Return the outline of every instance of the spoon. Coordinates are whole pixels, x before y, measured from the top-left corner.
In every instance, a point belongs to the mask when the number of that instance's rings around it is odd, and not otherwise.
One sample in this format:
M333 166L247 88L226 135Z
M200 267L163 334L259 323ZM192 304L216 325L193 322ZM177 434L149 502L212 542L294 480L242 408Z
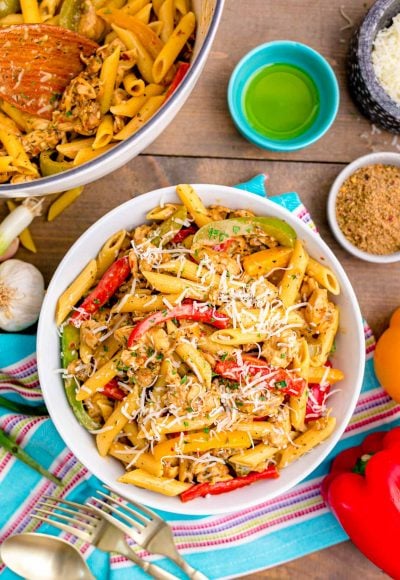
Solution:
M83 63L79 55L87 57L94 53L98 46L95 42L81 35L66 28L54 25L42 24L19 24L0 29L0 97L7 101L22 111L47 119L51 119L52 113L56 107L65 89L72 79L83 70Z
M58 580L62 578L78 580L96 580L81 555L76 548L61 538L45 534L33 533L21 533L10 537L4 541L0 548L0 556L4 563L14 572L28 580Z

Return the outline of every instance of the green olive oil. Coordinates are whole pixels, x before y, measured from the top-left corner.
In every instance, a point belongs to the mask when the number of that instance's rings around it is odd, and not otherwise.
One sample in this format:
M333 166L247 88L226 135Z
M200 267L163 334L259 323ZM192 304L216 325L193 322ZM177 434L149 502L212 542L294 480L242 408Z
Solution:
M309 129L314 122L318 114L320 100L317 88L311 77L301 69L293 65L284 63L276 63L262 68L251 77L244 91L244 111L248 121L255 131L268 138L282 141L296 138Z

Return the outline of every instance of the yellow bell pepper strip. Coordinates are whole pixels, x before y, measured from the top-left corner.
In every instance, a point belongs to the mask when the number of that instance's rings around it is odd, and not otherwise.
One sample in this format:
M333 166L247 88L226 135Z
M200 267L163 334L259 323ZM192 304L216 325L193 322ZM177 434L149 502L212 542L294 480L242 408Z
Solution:
M247 274L253 277L258 277L270 273L273 269L286 267L292 253L292 249L287 247L280 248L272 248L253 253L243 258L243 268Z
M340 453L333 461L330 473L324 480L322 486L322 493L325 500L354 544L377 566L394 579L400 579L400 560L398 552L398 543L400 531L400 427L396 427L387 432L376 432L367 436L359 446L350 448Z
M63 485L62 481L47 470L43 467L34 459L18 445L16 441L8 435L0 428L0 447L2 447L21 461L37 472L42 476L59 486Z
M280 477L276 466L273 465L261 472L251 472L245 476L237 477L226 481L222 481L214 483L205 483L195 484L187 490L180 494L180 498L183 503L200 497L204 497L208 495L217 495L238 489L251 484L256 481Z
M78 325L83 320L90 318L90 315L96 312L114 295L117 290L127 278L131 272L128 255L125 255L114 262L105 272L92 292L85 298L83 302L70 318L71 324Z
M64 386L67 399L75 416L80 424L88 430L94 430L99 428L100 424L93 420L86 411L83 405L82 401L78 401L76 397L76 392L77 384L73 378L64 378ZM71 325L65 325L63 328L61 340L63 369L66 369L70 363L78 358L78 353L80 338L80 334L79 329Z
M193 245L208 245L212 246L238 236L258 235L260 232L272 237L283 246L288 247L293 247L297 236L293 228L283 220L273 217L246 217L244 218L234 218L212 222L201 227L195 235L193 241Z
M209 324L220 329L227 328L230 323L230 318L226 315L218 312L212 307L197 306L195 302L190 302L173 308L169 310L160 311L150 315L135 326L128 339L127 346L129 348L147 332L148 330L157 325L173 319L181 319L192 320Z

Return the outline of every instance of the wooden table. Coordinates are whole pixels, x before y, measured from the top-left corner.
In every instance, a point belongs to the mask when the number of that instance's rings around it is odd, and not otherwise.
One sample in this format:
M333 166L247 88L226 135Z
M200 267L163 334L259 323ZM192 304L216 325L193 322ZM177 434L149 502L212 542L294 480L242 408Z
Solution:
M258 173L269 174L269 195L296 190L310 211L323 237L331 247L346 270L358 296L363 313L377 335L383 330L393 309L400 305L400 264L377 266L360 261L352 257L339 247L328 228L325 211L327 194L332 181L344 165L361 155L377 150L396 151L396 138L371 126L359 113L348 96L345 80L345 66L348 41L353 31L343 13L357 24L372 0L343 0L343 4L334 0L226 0L224 15L216 40L202 76L187 103L164 133L145 152L118 171L87 187L84 195L55 222L46 223L44 218L37 219L32 228L38 248L36 256L20 249L18 257L38 265L48 282L59 261L72 244L92 223L114 207L132 197L156 188L181 182L209 182L230 185L246 180ZM306 43L322 53L333 66L340 83L341 101L338 117L329 132L318 142L305 150L288 154L279 154L262 151L245 141L235 130L226 106L226 89L231 72L240 58L256 45L275 39L289 39ZM366 580L386 577L364 558L350 543L346 542L271 570L258 573L247 578L339 579L361 577ZM6 214L5 208L0 206L0 213Z

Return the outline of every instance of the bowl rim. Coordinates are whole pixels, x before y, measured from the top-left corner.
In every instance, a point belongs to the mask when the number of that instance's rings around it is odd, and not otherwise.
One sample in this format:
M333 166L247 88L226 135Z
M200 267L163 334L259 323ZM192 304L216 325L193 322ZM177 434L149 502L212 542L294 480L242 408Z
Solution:
M271 500L285 493L302 481L322 463L338 442L349 422L357 402L362 386L362 382L365 365L365 343L362 317L356 296L349 279L337 258L323 239L315 235L317 245L323 254L334 266L335 273L339 274L350 305L349 309L355 322L355 331L358 347L354 354L356 365L354 385L350 402L341 416L341 427L337 426L331 436L321 444L320 450L301 472L275 492L269 492L268 498L250 497L245 501L241 501L239 506L231 500L227 505L223 502L211 507L201 499L186 503L177 501L167 507L163 507L164 496L157 494L153 502L153 493L148 497L148 490L132 487L136 495L136 500L155 508L185 515L207 515L233 512L251 507L265 501ZM54 307L58 296L53 296L52 286L57 283L65 268L81 245L96 232L101 232L102 225L119 213L129 215L127 210L140 203L144 196L157 196L157 200L162 199L169 194L176 196L175 186L169 186L148 192L129 200L113 209L89 227L75 242L62 259L49 284L43 304L38 324L37 343L37 351L45 350L48 339L47 332L49 325L54 325ZM43 396L51 418L59 434L67 446L84 466L101 481L103 481L115 491L129 497L127 487L107 475L107 471L90 466L85 453L79 446L79 438L73 436L68 430L52 396L54 391L54 377L52 369L43 368L42 358L38 355L38 373L43 392ZM201 190L213 193L224 191L228 194L252 201L262 202L266 212L271 211L291 223L301 236L310 238L313 234L309 228L290 211L267 198L256 196L252 193L231 187L205 183L192 185L197 191ZM100 236L99 249L104 241L104 236ZM78 423L74 417L76 425L83 429Z
M394 263L400 261L400 251L389 254L379 255L369 253L359 249L346 238L339 226L336 215L336 201L340 188L346 179L352 175L358 169L370 165L381 163L395 165L400 168L400 153L392 152L376 152L359 157L349 164L344 167L337 176L332 184L328 195L327 206L327 216L329 224L336 239L341 244L343 248L356 257L367 262L382 264Z
M47 191L46 195L69 188L63 185L65 178L72 180L79 174L89 173L95 170L96 166L105 167L111 162L115 164L110 172L105 169L99 175L92 178L88 181L83 180L83 184L88 184L120 168L127 161L117 162L118 158L131 146L132 142L141 140L152 131L153 127L157 125L160 119L168 116L168 112L173 110L184 97L188 87L196 82L198 71L202 69L216 34L222 16L225 0L215 0L215 8L207 32L196 56L183 80L178 86L171 96L155 114L135 133L126 139L115 144L113 148L97 157L80 165L59 173L19 184L0 184L0 197L12 197L19 193L24 193L19 197L27 197L31 195L44 195L39 189L53 187L54 191Z
M400 104L393 100L393 98L388 94L380 83L375 72L371 57L374 43L377 35L384 28L377 29L377 19L381 17L383 12L390 8L394 1L392 0L377 0L370 8L365 15L356 33L359 37L356 39L357 47L357 56L360 62L359 70L364 81L373 100L384 110L386 114L398 121L400 120ZM364 72L369 72L371 80L367 82Z
M227 95L229 111L235 124L244 137L254 144L264 149L280 152L286 152L293 151L304 148L312 144L321 138L329 129L332 125L337 115L340 102L340 94L338 82L332 67L323 55L308 45L296 41L288 40L274 40L257 46L244 55L236 65L229 79ZM332 88L332 97L333 107L323 124L323 128L312 136L302 141L291 144L290 140L281 142L264 137L250 126L245 119L242 106L236 108L235 91L235 87L238 78L244 67L251 61L253 57L267 50L272 47L277 47L283 50L289 46L306 53L321 64L325 69L331 82ZM247 77L246 83L255 73L257 69L251 72Z

